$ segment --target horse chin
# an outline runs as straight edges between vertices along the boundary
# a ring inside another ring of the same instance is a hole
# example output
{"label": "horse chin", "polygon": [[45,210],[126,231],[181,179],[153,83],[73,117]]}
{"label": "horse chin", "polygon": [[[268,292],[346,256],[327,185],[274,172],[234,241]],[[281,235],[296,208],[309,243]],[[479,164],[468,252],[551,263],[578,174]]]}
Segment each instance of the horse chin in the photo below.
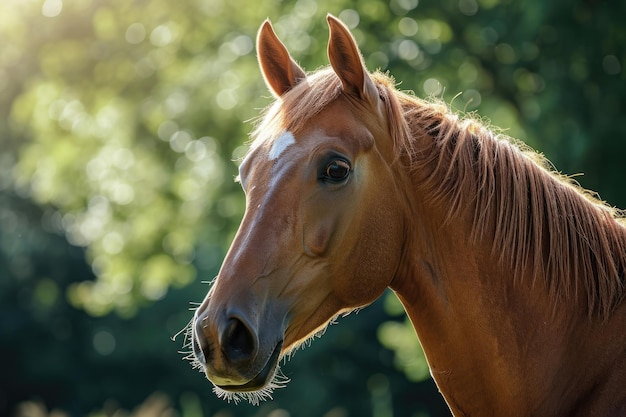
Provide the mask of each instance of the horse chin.
{"label": "horse chin", "polygon": [[218,388],[226,391],[237,392],[249,392],[258,391],[262,389],[270,382],[274,375],[279,361],[282,342],[276,345],[265,366],[256,376],[246,383],[241,385],[218,385]]}
{"label": "horse chin", "polygon": [[220,398],[237,403],[242,400],[246,400],[252,404],[257,405],[262,401],[272,398],[272,394],[275,389],[284,387],[289,380],[281,374],[278,363],[280,361],[283,342],[281,340],[275,347],[263,369],[253,378],[245,384],[237,385],[214,385],[214,391]]}

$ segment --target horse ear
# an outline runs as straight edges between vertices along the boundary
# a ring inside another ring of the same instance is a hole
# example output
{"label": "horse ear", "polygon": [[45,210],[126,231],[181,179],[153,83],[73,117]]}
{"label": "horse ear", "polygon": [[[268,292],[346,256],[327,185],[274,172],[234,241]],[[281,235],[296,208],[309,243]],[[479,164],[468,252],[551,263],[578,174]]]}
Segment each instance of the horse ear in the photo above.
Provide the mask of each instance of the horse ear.
{"label": "horse ear", "polygon": [[282,96],[286,92],[306,77],[305,73],[291,57],[284,44],[280,41],[275,33],[269,20],[266,20],[262,25],[257,36],[257,50],[259,63],[266,83],[271,91],[278,97]]}
{"label": "horse ear", "polygon": [[347,93],[355,95],[360,98],[369,100],[373,104],[377,104],[379,97],[378,90],[371,79],[365,66],[362,57],[355,40],[347,27],[338,19],[330,14],[328,14],[327,19],[330,30],[330,36],[328,46],[328,55],[332,68],[342,81],[343,87]]}

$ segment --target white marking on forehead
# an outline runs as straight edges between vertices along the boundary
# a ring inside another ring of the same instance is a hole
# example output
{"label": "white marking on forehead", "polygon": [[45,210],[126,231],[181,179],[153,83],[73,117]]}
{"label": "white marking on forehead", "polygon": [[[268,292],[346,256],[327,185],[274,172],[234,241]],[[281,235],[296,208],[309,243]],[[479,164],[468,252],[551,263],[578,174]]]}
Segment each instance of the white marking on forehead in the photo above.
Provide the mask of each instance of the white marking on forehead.
{"label": "white marking on forehead", "polygon": [[270,150],[269,155],[269,160],[274,160],[278,158],[287,148],[295,143],[295,139],[292,133],[288,131],[285,131],[279,136],[275,139]]}

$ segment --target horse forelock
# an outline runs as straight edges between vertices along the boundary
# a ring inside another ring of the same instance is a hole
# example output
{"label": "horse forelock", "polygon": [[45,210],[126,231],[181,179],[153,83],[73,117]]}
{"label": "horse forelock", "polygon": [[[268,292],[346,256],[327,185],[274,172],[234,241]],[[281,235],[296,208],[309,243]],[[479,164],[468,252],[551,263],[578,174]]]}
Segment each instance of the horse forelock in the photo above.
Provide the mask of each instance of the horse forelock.
{"label": "horse forelock", "polygon": [[[255,147],[271,138],[274,138],[286,131],[295,132],[301,130],[305,124],[325,109],[343,93],[342,84],[340,79],[330,67],[326,67],[308,74],[306,78],[264,109],[259,117],[251,134],[252,143],[251,148]],[[395,96],[394,80],[387,75],[380,72],[376,72],[370,75],[378,88],[380,96],[384,103],[387,118],[394,122],[389,125],[391,139],[397,149],[404,149],[397,154],[412,155],[412,142],[409,138],[409,128],[404,120],[402,107]]]}
{"label": "horse forelock", "polygon": [[285,131],[295,132],[301,130],[308,121],[318,114],[341,94],[341,82],[331,68],[324,68],[307,75],[307,77],[264,109],[256,123],[251,135],[252,142],[251,149],[266,141],[270,138],[274,138]]}

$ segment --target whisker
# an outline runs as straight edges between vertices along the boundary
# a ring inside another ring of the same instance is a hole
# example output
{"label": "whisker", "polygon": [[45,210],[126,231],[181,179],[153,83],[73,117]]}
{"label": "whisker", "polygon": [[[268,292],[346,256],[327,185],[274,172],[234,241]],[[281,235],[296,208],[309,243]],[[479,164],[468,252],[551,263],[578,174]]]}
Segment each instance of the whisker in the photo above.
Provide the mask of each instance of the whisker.
{"label": "whisker", "polygon": [[209,280],[201,280],[200,283],[202,284],[211,285],[216,281],[217,277],[218,276],[216,276]]}
{"label": "whisker", "polygon": [[194,312],[203,304],[199,302],[194,302],[190,301],[188,310]]}
{"label": "whisker", "polygon": [[279,366],[277,366],[273,377],[270,383],[269,383],[264,387],[257,391],[249,392],[236,392],[226,391],[214,385],[213,391],[217,397],[231,403],[237,404],[242,401],[246,401],[253,405],[257,406],[263,401],[271,400],[274,399],[272,395],[275,389],[284,388],[291,380],[283,374]]}
{"label": "whisker", "polygon": [[192,329],[193,317],[184,327],[172,336],[170,338],[171,341],[176,341],[176,338],[180,336],[179,335],[184,333],[184,335],[183,344],[187,344],[189,340],[187,340],[191,335]]}

